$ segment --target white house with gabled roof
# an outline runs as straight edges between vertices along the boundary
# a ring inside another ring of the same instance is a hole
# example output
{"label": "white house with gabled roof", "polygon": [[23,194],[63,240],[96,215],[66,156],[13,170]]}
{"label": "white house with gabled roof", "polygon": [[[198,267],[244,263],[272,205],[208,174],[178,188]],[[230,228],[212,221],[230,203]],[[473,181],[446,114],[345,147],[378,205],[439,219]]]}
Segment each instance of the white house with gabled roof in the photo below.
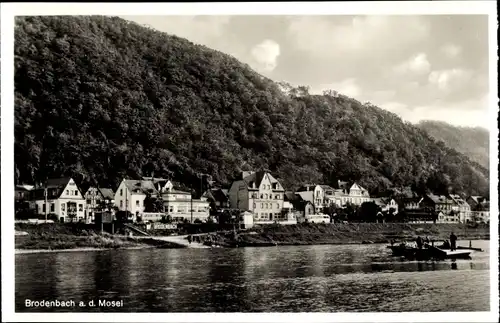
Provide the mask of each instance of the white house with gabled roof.
{"label": "white house with gabled roof", "polygon": [[[45,186],[44,184],[34,188],[31,192],[31,205],[39,215],[47,214],[50,215],[54,214],[60,222],[67,222],[86,221],[85,216],[85,200],[79,188],[73,179],[69,177],[62,178],[58,178],[48,179]],[[47,205],[45,202],[45,190],[46,188],[47,200]]]}

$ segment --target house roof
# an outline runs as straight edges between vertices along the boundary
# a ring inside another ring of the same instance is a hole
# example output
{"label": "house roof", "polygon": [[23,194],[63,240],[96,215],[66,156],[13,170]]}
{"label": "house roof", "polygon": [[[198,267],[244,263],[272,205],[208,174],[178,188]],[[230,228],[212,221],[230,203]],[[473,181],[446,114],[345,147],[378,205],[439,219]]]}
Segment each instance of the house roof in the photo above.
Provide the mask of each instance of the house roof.
{"label": "house roof", "polygon": [[99,190],[101,193],[104,199],[111,200],[113,200],[115,195],[113,190],[110,188],[99,188]]}
{"label": "house roof", "polygon": [[478,204],[481,203],[488,202],[488,201],[485,197],[481,196],[470,196],[470,197],[474,202]]}
{"label": "house roof", "polygon": [[301,186],[298,190],[297,188],[297,192],[300,192],[313,191],[316,187],[318,185],[314,184],[308,184]]}
{"label": "house roof", "polygon": [[[62,194],[65,188],[68,184],[71,179],[70,177],[63,177],[61,178],[54,178],[46,180],[47,195],[47,199],[58,199]],[[42,186],[32,190],[32,199],[37,200],[45,198],[45,186],[43,183]],[[80,191],[79,187],[76,188]]]}
{"label": "house roof", "polygon": [[319,185],[322,189],[327,190],[334,190],[331,186],[327,185]]}
{"label": "house roof", "polygon": [[301,195],[296,195],[296,194],[290,191],[288,191],[284,193],[284,201],[292,202],[301,199],[299,200],[303,199],[299,196]]}
{"label": "house roof", "polygon": [[381,206],[386,206],[387,204],[387,202],[382,198],[373,198],[372,200],[376,205]]}
{"label": "house roof", "polygon": [[456,194],[450,194],[450,198],[454,200],[458,205],[463,206],[468,206],[468,204],[460,195]]}
{"label": "house roof", "polygon": [[354,184],[350,187],[349,192],[352,190],[360,190],[362,195],[367,195],[365,196],[369,195],[367,190],[358,184],[356,183],[352,183]]}
{"label": "house roof", "polygon": [[447,197],[443,195],[437,195],[431,193],[429,194],[426,195],[435,203],[438,204],[456,204],[454,200]]}
{"label": "house roof", "polygon": [[154,181],[148,180],[124,180],[124,183],[128,190],[133,194],[145,195],[150,194],[156,194],[159,192],[158,191],[153,182]]}
{"label": "house roof", "polygon": [[31,191],[33,188],[33,186],[29,185],[16,185],[15,190],[18,191]]}
{"label": "house roof", "polygon": [[224,191],[224,190],[219,188],[215,188],[213,189],[209,189],[201,196],[213,199],[214,201],[223,202],[227,202],[228,200],[228,196]]}
{"label": "house roof", "polygon": [[245,184],[246,184],[248,189],[252,189],[252,183],[255,183],[256,188],[260,187],[260,185],[265,175],[267,174],[271,183],[271,184],[278,183],[279,183],[279,181],[269,173],[268,173],[264,171],[260,171],[250,174],[242,179]]}
{"label": "house roof", "polygon": [[47,183],[47,188],[65,188],[71,179],[70,177],[63,177],[61,178],[56,178],[48,179],[46,183]]}

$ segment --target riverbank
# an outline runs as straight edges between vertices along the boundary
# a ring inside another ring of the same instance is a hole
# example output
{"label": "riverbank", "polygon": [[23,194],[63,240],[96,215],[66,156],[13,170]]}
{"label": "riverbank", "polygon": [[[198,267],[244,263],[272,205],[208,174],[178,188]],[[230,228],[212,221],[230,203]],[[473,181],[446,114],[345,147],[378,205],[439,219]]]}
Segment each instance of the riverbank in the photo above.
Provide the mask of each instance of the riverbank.
{"label": "riverbank", "polygon": [[[282,226],[272,225],[257,228],[251,232],[239,234],[236,241],[239,247],[252,246],[289,245],[337,244],[384,243],[388,243],[392,240],[400,241],[414,239],[418,236],[427,237],[434,240],[447,240],[453,231],[461,240],[489,240],[490,235],[489,226],[485,225],[478,225],[474,228],[464,224],[432,224],[382,223],[336,224],[317,224],[305,223],[303,224]],[[232,237],[225,235],[225,243],[231,243]]]}
{"label": "riverbank", "polygon": [[[210,234],[211,240],[214,244],[226,247],[253,247],[283,245],[347,244],[376,243],[389,243],[392,239],[397,241],[414,239],[418,236],[427,237],[433,240],[447,240],[453,231],[460,240],[489,240],[489,225],[478,225],[474,227],[463,224],[416,224],[398,223],[320,224],[304,223],[295,225],[268,225],[240,231],[235,238],[233,232]],[[73,224],[43,224],[39,225],[23,224],[16,224],[16,231],[26,232],[26,235],[15,235],[15,250],[54,250],[58,251],[69,250],[93,250],[143,248],[153,247],[158,248],[183,248],[187,246],[171,241],[163,240],[146,237],[133,237],[106,233],[100,234],[90,229],[89,225]]]}
{"label": "riverbank", "polygon": [[105,232],[101,234],[92,230],[90,225],[76,224],[42,224],[38,225],[30,224],[16,224],[15,229],[18,232],[24,232],[27,234],[15,236],[15,246],[16,250],[55,250],[59,251],[66,250],[90,250],[144,248],[150,247],[163,248],[183,248],[184,246],[166,241],[162,241],[149,238],[144,238],[132,237],[121,235],[112,235]]}

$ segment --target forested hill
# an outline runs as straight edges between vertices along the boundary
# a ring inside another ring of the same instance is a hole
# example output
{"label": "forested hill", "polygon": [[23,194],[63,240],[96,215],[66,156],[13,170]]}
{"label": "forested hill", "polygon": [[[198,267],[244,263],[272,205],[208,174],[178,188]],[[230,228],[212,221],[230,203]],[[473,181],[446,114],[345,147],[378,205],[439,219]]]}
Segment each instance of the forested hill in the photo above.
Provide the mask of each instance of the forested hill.
{"label": "forested hill", "polygon": [[168,177],[199,187],[200,180],[194,176],[198,173],[209,173],[219,183],[228,184],[244,169],[268,169],[278,176],[289,189],[311,182],[333,184],[339,179],[357,181],[375,194],[392,186],[412,185],[440,192],[450,188],[460,192],[487,194],[488,187],[487,170],[461,154],[432,139],[421,129],[403,122],[395,115],[373,106],[365,106],[353,99],[331,95],[311,96],[304,87],[293,89],[287,95],[272,81],[263,77],[231,56],[118,18],[77,16],[55,17],[18,17],[15,30],[15,149],[16,179],[21,182],[35,182],[50,176],[69,175],[84,183],[94,180],[104,185],[116,185],[125,176],[132,178],[140,176]]}
{"label": "forested hill", "polygon": [[421,121],[417,126],[426,131],[434,138],[439,141],[443,141],[448,146],[468,156],[472,160],[477,162],[486,168],[489,168],[489,134],[486,129],[478,127],[456,127],[444,122],[432,121]]}

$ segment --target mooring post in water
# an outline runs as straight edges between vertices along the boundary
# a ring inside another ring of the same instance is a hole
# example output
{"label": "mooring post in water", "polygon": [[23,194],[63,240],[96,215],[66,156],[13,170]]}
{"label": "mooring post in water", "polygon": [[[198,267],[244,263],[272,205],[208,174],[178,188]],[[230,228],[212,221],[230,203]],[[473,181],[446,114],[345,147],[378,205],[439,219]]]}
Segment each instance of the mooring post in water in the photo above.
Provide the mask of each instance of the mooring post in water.
{"label": "mooring post in water", "polygon": [[470,239],[469,244],[469,248],[472,248],[472,242]]}

